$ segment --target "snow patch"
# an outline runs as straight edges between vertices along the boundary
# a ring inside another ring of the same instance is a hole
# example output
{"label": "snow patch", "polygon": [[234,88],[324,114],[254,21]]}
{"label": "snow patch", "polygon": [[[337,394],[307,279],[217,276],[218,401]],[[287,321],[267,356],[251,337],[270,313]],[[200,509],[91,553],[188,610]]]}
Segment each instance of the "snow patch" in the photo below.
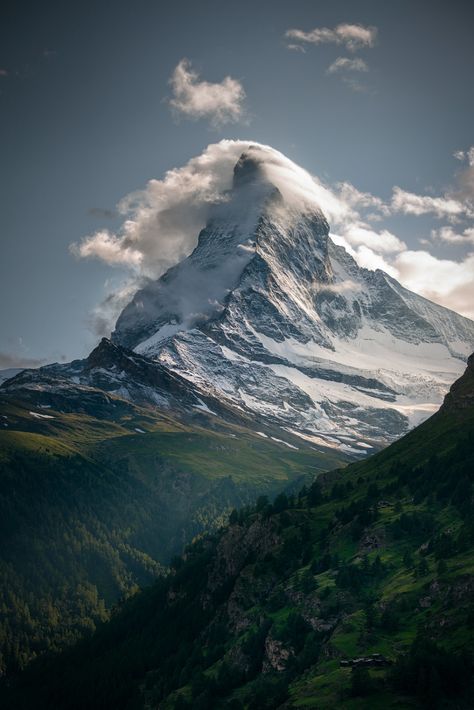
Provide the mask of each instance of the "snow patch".
{"label": "snow patch", "polygon": [[298,447],[295,446],[285,441],[278,438],[272,436],[271,439],[276,442],[283,444],[289,448],[291,449],[298,450]]}

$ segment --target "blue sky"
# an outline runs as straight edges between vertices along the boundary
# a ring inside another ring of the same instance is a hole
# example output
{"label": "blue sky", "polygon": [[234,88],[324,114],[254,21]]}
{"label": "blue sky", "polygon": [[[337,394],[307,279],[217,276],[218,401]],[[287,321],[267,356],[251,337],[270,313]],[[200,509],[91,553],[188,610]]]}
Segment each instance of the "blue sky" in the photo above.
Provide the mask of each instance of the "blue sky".
{"label": "blue sky", "polygon": [[[323,181],[342,201],[351,201],[357,217],[366,220],[374,234],[358,234],[346,223],[333,226],[369,267],[379,256],[404,284],[466,314],[472,314],[474,253],[474,150],[474,113],[472,29],[474,10],[471,2],[357,2],[282,0],[252,2],[119,2],[109,3],[20,3],[3,12],[0,27],[0,139],[1,153],[0,366],[84,356],[98,339],[97,307],[130,279],[125,258],[118,267],[97,258],[81,258],[71,252],[70,245],[104,230],[119,239],[122,220],[115,208],[122,198],[203,153],[207,145],[226,139],[257,141],[274,147]],[[343,182],[355,187],[359,196],[340,191]],[[390,250],[388,233],[404,245]]]}

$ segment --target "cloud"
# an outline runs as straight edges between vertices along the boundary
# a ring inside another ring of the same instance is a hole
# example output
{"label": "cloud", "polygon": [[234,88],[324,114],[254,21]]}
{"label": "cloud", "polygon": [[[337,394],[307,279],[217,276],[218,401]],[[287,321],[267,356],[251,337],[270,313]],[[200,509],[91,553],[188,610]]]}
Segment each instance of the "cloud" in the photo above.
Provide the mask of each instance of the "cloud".
{"label": "cloud", "polygon": [[5,352],[0,352],[0,369],[17,368],[35,368],[41,366],[46,361],[43,359],[30,358],[17,354]]}
{"label": "cloud", "polygon": [[[441,196],[421,195],[407,191],[399,187],[394,187],[390,207],[391,212],[415,216],[432,215],[439,219],[447,219],[452,225],[474,219],[474,145],[465,151],[459,150],[453,154],[456,159],[467,164],[464,168],[458,171],[455,176],[452,185]],[[437,230],[432,230],[432,237],[445,242],[456,243],[469,243],[472,239],[472,226],[464,224],[456,233],[451,227],[443,227]]]}
{"label": "cloud", "polygon": [[92,311],[89,315],[87,323],[89,328],[93,334],[99,337],[109,336],[111,331],[112,326],[123,309],[130,302],[137,290],[137,282],[134,278],[130,278],[123,281],[118,285],[114,283],[106,282],[105,286],[106,294],[104,298]]}
{"label": "cloud", "polygon": [[6,77],[10,74],[9,73],[6,69],[0,68],[0,77]]}
{"label": "cloud", "polygon": [[463,202],[467,203],[473,213],[474,211],[474,145],[463,154],[463,160],[468,162],[468,166],[457,173],[456,180],[456,185],[453,192],[453,196]]}
{"label": "cloud", "polygon": [[360,191],[353,184],[346,182],[340,182],[335,185],[340,199],[345,203],[353,207],[366,208],[371,208],[380,212],[385,215],[390,215],[390,208],[386,205],[382,199],[369,193]]}
{"label": "cloud", "polygon": [[467,151],[459,150],[454,152],[453,155],[456,159],[462,162],[467,161],[470,167],[474,167],[474,146],[471,146]]}
{"label": "cloud", "polygon": [[455,244],[474,244],[474,227],[465,228],[462,232],[455,232],[453,228],[449,226],[445,226],[438,229],[432,230],[431,235],[433,239]]}
{"label": "cloud", "polygon": [[[168,171],[162,180],[150,180],[145,189],[125,197],[118,206],[118,212],[123,218],[122,228],[116,233],[103,228],[70,247],[75,256],[86,258],[98,258],[113,266],[127,266],[140,277],[157,278],[167,269],[190,253],[196,244],[199,231],[204,227],[209,216],[218,204],[228,200],[227,192],[232,185],[233,169],[241,154],[249,149],[258,155],[270,180],[279,188],[287,202],[300,209],[305,205],[320,206],[331,221],[337,225],[360,222],[358,215],[347,201],[282,154],[268,146],[236,140],[224,140],[216,144],[210,144],[202,154],[190,160],[185,166]],[[353,189],[350,199],[369,202],[368,196]],[[346,183],[340,190],[347,193],[351,190]]]}
{"label": "cloud", "polygon": [[[330,44],[343,45],[347,49],[352,52],[373,47],[375,43],[378,31],[376,27],[372,27],[356,24],[342,23],[331,29],[326,27],[316,28],[308,32],[298,29],[290,29],[286,31],[285,36],[292,41],[287,44],[287,49],[305,51],[305,44]],[[367,62],[360,58],[353,59],[339,56],[327,68],[326,73],[330,75],[340,75],[342,80],[352,91],[361,92],[368,92],[368,87],[350,74],[356,73],[366,73],[370,70]]]}
{"label": "cloud", "polygon": [[117,238],[117,236],[107,230],[102,230],[95,233],[92,238],[88,238],[79,244],[71,244],[71,251],[76,255],[84,258],[93,257],[101,259],[111,265],[119,265],[139,268],[144,255],[138,250],[126,243],[126,238]]}
{"label": "cloud", "polygon": [[212,83],[199,80],[199,74],[193,70],[190,62],[186,59],[182,59],[174,70],[169,82],[173,91],[173,96],[168,102],[177,116],[183,116],[195,120],[203,118],[209,119],[213,127],[219,127],[227,123],[238,122],[244,117],[243,103],[245,98],[245,92],[241,83],[227,75],[220,83]]}
{"label": "cloud", "polygon": [[354,248],[344,237],[332,235],[333,241],[346,249],[361,267],[371,270],[380,269],[399,281],[402,285],[432,301],[451,309],[474,320],[474,252],[459,261],[438,258],[429,252],[422,250],[404,250],[394,255],[382,254],[365,245]]}
{"label": "cloud", "polygon": [[344,231],[343,236],[350,245],[355,246],[364,245],[381,253],[394,253],[399,252],[406,248],[406,244],[388,230],[384,229],[380,232],[376,232],[364,226],[358,225],[348,225]]}
{"label": "cloud", "polygon": [[467,316],[474,319],[474,253],[468,254],[466,258],[460,261],[456,261],[438,258],[426,251],[405,251],[398,255],[394,264],[398,274],[398,279],[408,288],[438,303]]}
{"label": "cloud", "polygon": [[397,186],[393,188],[393,193],[391,203],[391,207],[394,212],[401,212],[405,214],[418,216],[432,213],[439,218],[455,219],[464,216],[474,217],[474,213],[471,208],[460,200],[448,195],[440,197],[434,197],[426,195],[418,195],[414,193],[406,191]]}
{"label": "cloud", "polygon": [[343,71],[368,72],[369,70],[368,64],[362,59],[360,58],[351,59],[347,57],[339,57],[327,68],[327,73],[331,74]]}
{"label": "cloud", "polygon": [[298,52],[305,53],[306,53],[306,50],[304,46],[299,44],[296,44],[290,43],[287,45],[287,49]]}
{"label": "cloud", "polygon": [[[389,205],[377,196],[359,190],[347,181],[329,186],[269,146],[238,140],[224,140],[209,146],[200,154],[181,167],[170,170],[160,179],[151,179],[144,189],[126,196],[117,207],[123,221],[119,231],[101,229],[70,247],[73,253],[82,258],[98,258],[113,266],[126,267],[130,278],[117,288],[111,286],[105,300],[90,317],[94,332],[101,335],[109,332],[112,322],[134,292],[149,279],[155,279],[192,252],[197,243],[199,233],[213,213],[224,203],[229,208],[229,189],[232,184],[234,167],[242,153],[252,153],[271,182],[280,190],[289,209],[300,210],[321,208],[331,225],[331,235],[335,242],[345,247],[361,266],[371,269],[382,269],[408,287],[429,298],[466,314],[472,314],[473,257],[469,255],[460,261],[438,259],[427,251],[410,251],[398,236],[382,224],[376,229],[370,222],[375,219],[381,221],[396,211],[406,210],[407,214],[425,214],[429,211],[440,216],[458,215],[458,204],[454,199],[455,207],[445,205],[448,199],[415,195],[396,188],[395,198]],[[466,244],[472,243],[472,228],[467,226],[456,232],[449,227],[441,228],[435,237],[446,242],[456,241],[460,235]]]}
{"label": "cloud", "polygon": [[298,29],[289,29],[284,35],[289,39],[300,43],[320,44],[331,43],[339,45],[344,45],[348,50],[353,51],[363,48],[370,48],[374,46],[378,32],[376,27],[366,26],[355,24],[342,23],[331,29],[325,27],[319,28],[315,28],[308,32]]}

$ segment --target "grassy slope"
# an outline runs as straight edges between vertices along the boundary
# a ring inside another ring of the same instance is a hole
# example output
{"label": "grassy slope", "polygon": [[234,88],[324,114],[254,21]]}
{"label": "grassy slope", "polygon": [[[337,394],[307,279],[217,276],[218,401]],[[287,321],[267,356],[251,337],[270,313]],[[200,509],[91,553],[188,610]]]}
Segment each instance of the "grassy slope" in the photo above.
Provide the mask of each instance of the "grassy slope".
{"label": "grassy slope", "polygon": [[412,688],[408,671],[395,683],[387,669],[370,670],[358,692],[351,669],[340,667],[340,659],[379,652],[399,664],[412,657],[409,651],[416,637],[428,637],[450,653],[458,670],[462,667],[461,653],[472,649],[474,572],[472,496],[474,416],[472,407],[438,414],[409,435],[371,459],[322,477],[323,499],[316,487],[292,502],[245,513],[223,532],[209,536],[189,547],[186,562],[177,568],[175,575],[134,597],[113,621],[101,627],[94,637],[62,656],[32,667],[6,701],[18,708],[27,707],[34,696],[36,708],[137,708],[141,707],[186,708],[345,708],[472,707],[472,699],[460,697],[471,681],[467,671],[455,677],[456,698],[442,668],[430,661]]}
{"label": "grassy slope", "polygon": [[[290,449],[236,426],[213,431],[212,419],[204,417],[189,426],[163,413],[151,412],[110,396],[109,417],[37,408],[31,404],[2,397],[0,403],[0,534],[2,541],[0,556],[0,669],[23,666],[33,655],[74,640],[108,616],[111,605],[162,574],[162,566],[204,527],[219,526],[231,507],[244,504],[263,491],[271,492],[339,463],[340,459],[330,452],[325,456],[314,451]],[[42,414],[43,418],[34,417],[29,410]]]}

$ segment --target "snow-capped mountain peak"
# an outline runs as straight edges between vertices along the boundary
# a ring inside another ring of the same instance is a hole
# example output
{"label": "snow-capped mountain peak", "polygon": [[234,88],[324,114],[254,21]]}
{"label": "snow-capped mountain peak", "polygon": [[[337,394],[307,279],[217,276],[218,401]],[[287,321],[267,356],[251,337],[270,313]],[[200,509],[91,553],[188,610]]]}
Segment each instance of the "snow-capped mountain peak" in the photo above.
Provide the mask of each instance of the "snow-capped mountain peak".
{"label": "snow-capped mountain peak", "polygon": [[25,375],[5,383],[5,387],[41,388],[41,377],[49,378],[48,391],[68,379],[80,388],[94,387],[133,401],[192,413],[204,406],[218,416],[253,421],[260,430],[278,430],[277,438],[299,439],[304,446],[331,447],[356,455],[390,442],[436,411],[451,383],[463,372],[466,358],[474,348],[474,323],[405,289],[385,272],[362,269],[344,248],[330,238],[328,221],[312,199],[304,200],[306,173],[297,174],[298,191],[288,188],[272,166],[271,152],[250,145],[235,163],[232,185],[215,204],[191,254],[136,293],[117,321],[111,344],[107,340],[85,361],[46,368],[37,375]]}
{"label": "snow-capped mountain peak", "polygon": [[474,323],[411,292],[383,272],[362,269],[346,251],[331,240],[327,221],[317,206],[287,199],[272,181],[269,169],[257,150],[248,149],[235,164],[232,188],[216,207],[192,254],[137,294],[118,319],[113,340],[159,362],[213,395],[313,441],[356,449],[388,442],[435,410],[448,387],[464,368],[463,360],[474,346]]}

